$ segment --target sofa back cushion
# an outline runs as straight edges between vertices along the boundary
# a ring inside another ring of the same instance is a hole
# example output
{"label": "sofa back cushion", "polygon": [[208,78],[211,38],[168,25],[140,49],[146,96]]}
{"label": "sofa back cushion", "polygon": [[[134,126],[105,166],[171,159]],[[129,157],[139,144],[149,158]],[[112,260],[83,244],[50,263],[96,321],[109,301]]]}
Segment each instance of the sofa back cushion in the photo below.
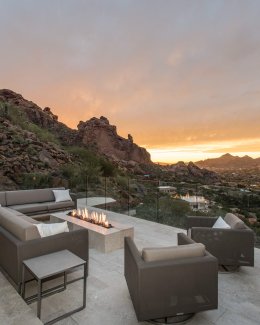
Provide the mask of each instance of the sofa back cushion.
{"label": "sofa back cushion", "polygon": [[[55,200],[52,188],[49,188],[45,189],[39,189],[27,190],[7,191],[6,194],[6,204],[7,206],[12,205],[17,205],[33,203],[37,203],[53,201]],[[63,188],[58,188],[61,189],[65,189]]]}
{"label": "sofa back cushion", "polygon": [[191,244],[176,246],[167,247],[153,248],[144,248],[142,251],[142,258],[147,262],[157,261],[168,260],[176,260],[185,258],[200,257],[204,256],[205,254],[205,246],[201,243],[193,243],[195,244]]}
{"label": "sofa back cushion", "polygon": [[227,224],[229,224],[232,229],[246,229],[246,226],[242,220],[240,219],[235,215],[231,213],[227,213],[224,219]]}
{"label": "sofa back cushion", "polygon": [[0,192],[0,206],[6,206],[6,192]]}
{"label": "sofa back cushion", "polygon": [[58,190],[53,190],[53,193],[55,198],[55,202],[61,202],[72,201],[71,197],[70,196],[69,189],[65,190],[65,189],[60,190],[60,189]]}
{"label": "sofa back cushion", "polygon": [[0,207],[0,225],[16,237],[21,240],[24,241],[35,239],[40,237],[37,227],[32,223],[27,220],[26,220],[20,216],[17,216],[13,213],[9,211],[4,208]]}

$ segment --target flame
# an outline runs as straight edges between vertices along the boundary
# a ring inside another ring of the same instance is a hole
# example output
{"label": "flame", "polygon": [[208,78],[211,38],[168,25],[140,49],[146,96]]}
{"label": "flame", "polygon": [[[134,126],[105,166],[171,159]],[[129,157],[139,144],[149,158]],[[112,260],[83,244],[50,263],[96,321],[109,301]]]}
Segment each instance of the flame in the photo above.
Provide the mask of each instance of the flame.
{"label": "flame", "polygon": [[103,226],[107,228],[110,226],[106,215],[102,212],[103,213],[99,213],[95,211],[90,212],[85,208],[83,209],[72,210],[71,215],[72,217],[76,217],[92,223]]}

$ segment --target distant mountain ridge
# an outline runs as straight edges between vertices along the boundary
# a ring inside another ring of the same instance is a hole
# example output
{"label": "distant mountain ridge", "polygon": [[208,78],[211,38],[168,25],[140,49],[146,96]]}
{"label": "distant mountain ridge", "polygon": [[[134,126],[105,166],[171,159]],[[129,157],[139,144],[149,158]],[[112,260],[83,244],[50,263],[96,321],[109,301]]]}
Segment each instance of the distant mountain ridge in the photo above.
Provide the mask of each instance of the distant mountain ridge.
{"label": "distant mountain ridge", "polygon": [[219,168],[223,169],[240,168],[246,169],[260,167],[260,158],[255,158],[255,159],[247,155],[243,156],[244,157],[234,156],[228,153],[227,153],[218,158],[212,158],[195,162],[196,165],[201,168]]}
{"label": "distant mountain ridge", "polygon": [[199,167],[192,162],[190,162],[186,164],[182,161],[179,161],[178,163],[170,165],[165,166],[161,166],[161,168],[168,172],[170,172],[174,177],[176,181],[184,181],[188,182],[192,181],[195,182],[199,182],[203,181],[203,183],[207,184],[211,184],[219,181],[220,179],[218,174],[212,171],[202,168]]}

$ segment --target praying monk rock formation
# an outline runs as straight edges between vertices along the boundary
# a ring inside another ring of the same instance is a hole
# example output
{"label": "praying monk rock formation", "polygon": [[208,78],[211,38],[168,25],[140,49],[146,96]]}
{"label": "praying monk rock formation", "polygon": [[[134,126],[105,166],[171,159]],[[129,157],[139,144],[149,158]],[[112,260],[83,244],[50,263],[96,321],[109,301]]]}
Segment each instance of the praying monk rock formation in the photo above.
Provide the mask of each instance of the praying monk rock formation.
{"label": "praying monk rock formation", "polygon": [[87,146],[92,147],[101,153],[105,154],[109,158],[116,162],[120,161],[127,163],[136,163],[151,164],[150,154],[143,148],[134,143],[131,135],[128,135],[128,140],[118,135],[117,132],[116,126],[110,125],[108,119],[105,117],[101,116],[100,119],[94,117],[89,120],[85,122],[81,121],[78,125],[78,133],[77,140]]}

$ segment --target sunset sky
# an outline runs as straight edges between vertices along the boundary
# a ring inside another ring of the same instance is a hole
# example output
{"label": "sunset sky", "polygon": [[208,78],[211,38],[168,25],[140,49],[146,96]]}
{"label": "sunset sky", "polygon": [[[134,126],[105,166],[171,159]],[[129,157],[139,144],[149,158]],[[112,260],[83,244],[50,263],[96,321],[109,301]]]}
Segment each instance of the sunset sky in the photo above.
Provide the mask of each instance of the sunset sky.
{"label": "sunset sky", "polygon": [[19,93],[25,98],[33,101],[41,107],[49,106],[61,121],[75,129],[80,120],[85,121],[94,116],[106,116],[112,124],[117,126],[118,133],[126,138],[129,132],[137,144],[146,147],[154,161],[169,162],[196,160],[217,157],[227,152],[241,156],[246,154],[260,158],[260,0],[213,0],[34,0],[0,0],[0,88],[7,88]]}

